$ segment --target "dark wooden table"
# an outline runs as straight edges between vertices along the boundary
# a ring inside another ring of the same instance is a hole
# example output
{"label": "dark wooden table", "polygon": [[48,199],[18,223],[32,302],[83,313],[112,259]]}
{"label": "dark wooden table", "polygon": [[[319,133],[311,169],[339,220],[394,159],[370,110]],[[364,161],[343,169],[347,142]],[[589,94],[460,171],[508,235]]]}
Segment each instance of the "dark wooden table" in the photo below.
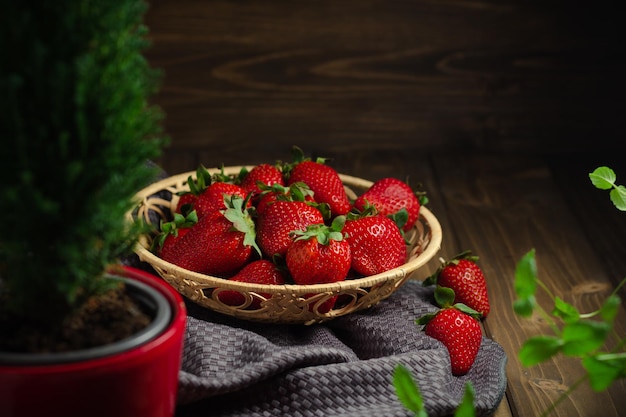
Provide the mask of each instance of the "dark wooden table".
{"label": "dark wooden table", "polygon": [[[594,311],[626,274],[626,215],[613,208],[607,193],[592,188],[587,176],[597,165],[613,166],[621,183],[626,184],[623,130],[626,63],[617,13],[603,2],[581,6],[564,2],[490,1],[312,1],[158,1],[153,1],[147,19],[154,45],[147,57],[166,74],[161,92],[155,99],[166,111],[165,127],[173,140],[159,162],[171,174],[192,170],[202,163],[209,167],[289,160],[289,148],[296,143],[311,154],[333,157],[331,164],[344,173],[373,180],[390,175],[423,184],[430,197],[429,207],[439,219],[444,231],[441,257],[448,257],[468,248],[478,255],[488,281],[493,312],[484,323],[484,334],[500,343],[508,354],[506,397],[497,411],[496,416],[536,416],[578,379],[583,370],[576,359],[559,357],[532,368],[523,367],[517,357],[520,346],[529,337],[550,332],[541,318],[519,319],[512,310],[514,268],[520,257],[532,248],[536,249],[540,277],[554,292],[583,311]],[[622,380],[603,393],[594,393],[585,383],[552,414],[562,416],[618,416],[626,414],[626,383]],[[616,336],[626,336],[626,313],[623,308],[616,322]],[[435,259],[414,277],[421,279],[438,265]]]}

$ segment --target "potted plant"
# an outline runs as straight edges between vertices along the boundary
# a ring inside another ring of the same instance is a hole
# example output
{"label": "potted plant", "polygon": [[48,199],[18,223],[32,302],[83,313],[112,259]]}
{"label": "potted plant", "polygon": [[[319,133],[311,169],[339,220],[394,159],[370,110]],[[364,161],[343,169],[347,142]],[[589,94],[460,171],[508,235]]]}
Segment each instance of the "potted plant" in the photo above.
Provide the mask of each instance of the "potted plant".
{"label": "potted plant", "polygon": [[141,54],[147,44],[142,19],[146,4],[141,0],[66,0],[43,2],[25,1],[6,3],[0,16],[0,50],[3,56],[0,66],[0,127],[3,157],[0,166],[0,212],[4,218],[0,242],[0,414],[4,417],[53,415],[76,416],[173,416],[186,312],[180,295],[158,277],[122,265],[118,260],[132,249],[140,232],[140,225],[130,225],[125,215],[133,206],[135,192],[155,178],[155,169],[145,162],[158,156],[163,142],[159,111],[148,103],[149,96],[156,91],[157,74]]}

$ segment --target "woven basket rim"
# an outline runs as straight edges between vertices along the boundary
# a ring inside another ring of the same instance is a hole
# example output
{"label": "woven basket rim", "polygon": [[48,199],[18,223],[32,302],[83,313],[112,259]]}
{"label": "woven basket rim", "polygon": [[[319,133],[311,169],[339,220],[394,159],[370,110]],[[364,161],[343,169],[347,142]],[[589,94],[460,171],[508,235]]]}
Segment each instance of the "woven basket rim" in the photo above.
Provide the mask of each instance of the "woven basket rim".
{"label": "woven basket rim", "polygon": [[[381,273],[367,277],[353,278],[334,283],[305,285],[291,284],[276,285],[245,283],[199,273],[185,269],[161,259],[147,249],[145,240],[137,244],[134,250],[142,260],[194,280],[201,284],[218,284],[222,288],[271,293],[278,293],[289,292],[300,295],[304,294],[330,291],[334,292],[375,285],[393,278],[404,277],[430,261],[441,248],[442,236],[442,229],[438,220],[428,208],[420,206],[420,218],[428,224],[430,239],[424,251],[416,257],[403,265]],[[137,197],[141,200],[163,190],[165,184],[175,184],[186,181],[190,176],[195,179],[196,171],[190,171],[171,176],[150,185],[137,193]],[[371,186],[373,182],[361,178],[339,173],[340,178],[344,181],[365,188]],[[237,174],[243,167],[251,170],[252,166],[233,166],[224,168],[224,174]]]}
{"label": "woven basket rim", "polygon": [[327,291],[336,292],[345,290],[372,286],[390,279],[404,277],[425,264],[439,251],[442,238],[441,228],[435,216],[427,208],[420,208],[420,214],[427,222],[431,232],[431,238],[425,250],[414,259],[398,267],[372,276],[347,279],[343,281],[333,283],[304,285],[292,284],[275,285],[247,283],[234,281],[224,278],[207,275],[188,270],[163,260],[151,252],[141,243],[134,248],[140,259],[149,263],[191,279],[201,284],[218,284],[222,288],[269,293],[278,293],[288,292],[300,295]]}

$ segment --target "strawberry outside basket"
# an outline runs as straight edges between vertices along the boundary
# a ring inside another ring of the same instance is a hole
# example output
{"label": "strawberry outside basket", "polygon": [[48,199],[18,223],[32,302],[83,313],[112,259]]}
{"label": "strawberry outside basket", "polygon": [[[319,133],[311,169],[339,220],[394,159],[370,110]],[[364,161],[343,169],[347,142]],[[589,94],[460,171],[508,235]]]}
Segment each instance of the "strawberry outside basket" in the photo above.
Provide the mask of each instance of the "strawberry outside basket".
{"label": "strawberry outside basket", "polygon": [[[319,323],[370,307],[388,297],[408,279],[410,275],[431,260],[441,248],[442,230],[437,218],[425,207],[421,207],[419,219],[406,235],[409,242],[407,262],[401,266],[376,275],[327,284],[305,285],[268,285],[243,283],[190,271],[163,260],[149,250],[153,236],[143,235],[134,249],[141,261],[149,263],[159,275],[184,296],[203,307],[228,315],[247,320],[272,323],[305,324]],[[189,177],[195,178],[195,170],[169,177],[149,185],[137,193],[138,205],[128,216],[130,221],[143,218],[147,223],[158,226],[160,219],[170,221],[172,211],[179,199],[178,192],[188,190],[187,182]],[[353,199],[373,185],[371,181],[339,173],[349,198]],[[219,300],[218,293],[225,290],[236,290],[244,296],[244,304],[237,306],[226,305]],[[337,297],[336,307],[329,311],[321,312],[319,307],[332,297]],[[223,167],[223,172],[228,175],[237,175],[244,166]],[[260,308],[254,309],[249,308],[255,299],[261,301]]]}

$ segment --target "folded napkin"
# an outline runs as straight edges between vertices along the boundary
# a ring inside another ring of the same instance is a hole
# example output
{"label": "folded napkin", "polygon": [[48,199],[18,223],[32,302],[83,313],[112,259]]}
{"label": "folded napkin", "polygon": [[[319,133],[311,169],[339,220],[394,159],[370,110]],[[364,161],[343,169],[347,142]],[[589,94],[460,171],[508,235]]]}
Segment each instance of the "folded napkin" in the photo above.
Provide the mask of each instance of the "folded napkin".
{"label": "folded napkin", "polygon": [[234,416],[346,416],[412,416],[398,400],[392,382],[394,368],[401,363],[410,370],[422,393],[429,416],[452,415],[462,398],[466,381],[471,381],[474,387],[477,415],[492,414],[504,395],[506,384],[505,370],[506,356],[501,345],[484,337],[475,363],[467,375],[455,378],[451,373],[447,350],[441,343],[425,335],[415,323],[415,318],[437,309],[432,302],[432,289],[423,287],[417,281],[408,281],[390,297],[370,309],[312,326],[253,323],[225,316],[190,303],[182,366],[180,374],[177,417]]}

